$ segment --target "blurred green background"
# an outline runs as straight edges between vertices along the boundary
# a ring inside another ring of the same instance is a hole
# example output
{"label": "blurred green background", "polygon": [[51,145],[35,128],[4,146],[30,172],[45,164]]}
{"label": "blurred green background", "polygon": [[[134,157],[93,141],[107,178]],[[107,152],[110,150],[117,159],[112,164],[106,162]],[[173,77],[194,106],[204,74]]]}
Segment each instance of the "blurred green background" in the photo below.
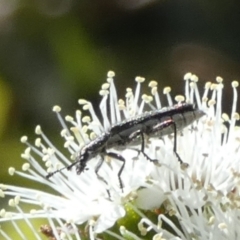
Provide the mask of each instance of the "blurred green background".
{"label": "blurred green background", "polygon": [[148,80],[155,79],[159,82],[159,88],[169,85],[173,87],[175,95],[184,91],[182,80],[184,73],[191,71],[199,76],[201,81],[214,81],[216,76],[222,76],[225,80],[226,91],[224,101],[224,107],[229,113],[232,100],[230,80],[240,79],[240,6],[239,1],[231,0],[124,0],[0,0],[0,139],[1,165],[0,172],[1,182],[8,182],[29,185],[27,181],[9,177],[7,171],[10,164],[20,168],[23,162],[20,158],[20,153],[25,149],[19,142],[20,137],[25,134],[29,136],[30,140],[34,140],[34,126],[40,124],[49,137],[61,147],[63,143],[59,137],[60,126],[51,110],[53,105],[57,104],[61,106],[64,114],[73,114],[79,98],[85,98],[91,100],[97,109],[99,98],[98,92],[101,85],[104,81],[108,70],[114,70],[116,74],[116,84],[120,92],[119,96],[123,96],[125,87],[134,87],[134,77],[138,75],[145,76]]}

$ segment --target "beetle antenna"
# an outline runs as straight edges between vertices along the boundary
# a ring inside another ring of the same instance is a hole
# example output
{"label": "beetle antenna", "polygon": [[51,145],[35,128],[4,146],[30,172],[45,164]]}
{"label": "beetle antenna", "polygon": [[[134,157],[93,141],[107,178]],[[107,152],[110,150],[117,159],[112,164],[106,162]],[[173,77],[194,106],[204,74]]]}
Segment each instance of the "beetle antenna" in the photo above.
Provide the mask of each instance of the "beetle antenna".
{"label": "beetle antenna", "polygon": [[63,172],[61,171],[65,169],[69,170],[80,161],[76,161],[71,164],[67,166],[65,166],[59,169],[49,173],[46,175],[46,178],[49,178],[56,174],[56,173],[61,172]]}
{"label": "beetle antenna", "polygon": [[49,173],[46,175],[46,178],[50,178],[51,177],[56,173],[60,172],[68,167],[64,167],[62,168],[57,170]]}

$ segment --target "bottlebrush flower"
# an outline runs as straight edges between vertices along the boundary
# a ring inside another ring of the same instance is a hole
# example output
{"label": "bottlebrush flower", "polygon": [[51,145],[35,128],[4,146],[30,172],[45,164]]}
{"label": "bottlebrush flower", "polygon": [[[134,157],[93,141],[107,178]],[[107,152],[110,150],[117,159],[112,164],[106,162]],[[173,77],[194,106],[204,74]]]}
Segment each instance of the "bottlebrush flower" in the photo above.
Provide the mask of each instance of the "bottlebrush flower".
{"label": "bottlebrush flower", "polygon": [[[238,81],[232,81],[233,93],[233,103],[230,117],[222,111],[223,78],[217,77],[216,83],[207,82],[201,98],[197,84],[198,78],[190,73],[184,75],[185,85],[185,96],[175,96],[175,103],[195,103],[206,115],[201,118],[179,132],[176,139],[170,134],[160,138],[156,137],[145,138],[144,154],[141,153],[141,141],[136,143],[131,142],[125,146],[113,146],[111,151],[122,156],[125,160],[125,165],[121,174],[122,187],[120,186],[118,174],[123,162],[106,155],[102,164],[99,152],[86,163],[86,169],[81,174],[77,174],[75,166],[67,168],[79,157],[80,150],[90,142],[99,137],[110,129],[112,125],[122,122],[126,119],[134,118],[148,110],[160,109],[165,105],[173,106],[174,102],[170,93],[171,89],[167,86],[163,91],[167,104],[163,104],[157,89],[157,82],[152,80],[149,84],[151,95],[141,94],[141,85],[145,79],[141,77],[136,77],[137,84],[135,90],[128,88],[124,100],[118,99],[117,92],[113,80],[115,74],[110,70],[107,80],[100,91],[101,96],[100,109],[102,120],[96,115],[90,102],[80,99],[79,103],[83,111],[89,113],[83,116],[82,111],[76,110],[75,117],[67,116],[62,118],[60,106],[56,106],[52,109],[56,114],[62,127],[61,135],[64,140],[64,146],[70,154],[65,155],[47,138],[40,126],[36,127],[37,138],[34,145],[28,142],[27,136],[22,137],[20,141],[28,146],[22,156],[25,161],[21,171],[9,168],[9,175],[16,174],[30,181],[41,183],[46,186],[46,191],[31,188],[1,184],[0,197],[9,198],[9,207],[0,211],[0,222],[12,225],[12,230],[8,232],[0,228],[0,235],[5,239],[12,239],[18,237],[28,240],[31,233],[31,239],[42,239],[43,234],[49,239],[150,239],[157,240],[170,239],[174,240],[181,239],[238,239],[240,235],[240,203],[239,190],[240,168],[240,129],[235,125],[240,116],[236,111]],[[173,149],[176,140],[177,142],[177,152],[185,164],[180,164]],[[32,219],[42,219],[43,224],[37,227],[32,223]],[[24,210],[25,206],[32,206],[32,210],[28,213]],[[56,170],[60,170],[47,179],[46,176]],[[157,159],[157,164],[149,160],[145,158]],[[98,174],[94,171],[99,165]]]}

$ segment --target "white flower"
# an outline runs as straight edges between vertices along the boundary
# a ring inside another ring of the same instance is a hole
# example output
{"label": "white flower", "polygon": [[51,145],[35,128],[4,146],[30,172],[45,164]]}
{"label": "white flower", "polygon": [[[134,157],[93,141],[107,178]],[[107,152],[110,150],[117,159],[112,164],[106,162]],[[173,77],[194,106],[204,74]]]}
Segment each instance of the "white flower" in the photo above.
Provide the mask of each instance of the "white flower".
{"label": "white flower", "polygon": [[[113,80],[114,74],[111,70],[108,74],[107,83],[103,84],[100,94],[102,98],[100,105],[102,120],[97,117],[90,102],[82,99],[78,101],[82,109],[90,114],[82,117],[82,112],[77,110],[74,117],[66,116],[64,120],[60,113],[61,109],[57,105],[53,108],[62,126],[61,136],[66,140],[64,146],[70,153],[65,155],[53,145],[38,125],[36,129],[37,138],[34,145],[30,144],[25,136],[20,140],[28,146],[22,156],[26,161],[22,167],[22,171],[18,171],[11,167],[8,172],[12,175],[17,174],[31,181],[37,182],[46,186],[46,191],[1,184],[0,196],[10,198],[9,205],[15,209],[0,210],[0,222],[12,224],[12,231],[8,232],[0,228],[0,234],[5,240],[18,236],[22,239],[28,239],[29,232],[37,239],[42,239],[42,233],[50,239],[97,239],[103,239],[105,234],[109,235],[114,239],[139,239],[144,238],[157,240],[170,239],[174,240],[181,239],[238,239],[240,235],[239,187],[240,167],[240,129],[235,125],[240,116],[236,113],[237,89],[238,84],[235,80],[232,84],[233,90],[233,100],[231,116],[222,113],[222,95],[223,85],[222,80],[219,76],[216,83],[207,82],[201,98],[197,85],[198,78],[190,73],[185,75],[185,97],[179,95],[174,98],[177,103],[186,102],[196,104],[206,115],[181,131],[176,138],[171,134],[160,138],[154,137],[145,140],[144,155],[141,151],[141,142],[131,142],[123,147],[116,144],[106,151],[122,155],[126,162],[122,174],[117,176],[124,162],[109,156],[105,156],[104,161],[100,167],[102,153],[99,151],[86,162],[86,170],[79,175],[76,171],[81,163],[73,164],[80,158],[79,154],[86,145],[94,139],[98,139],[114,125],[132,117],[133,119],[145,111],[159,109],[166,105],[172,106],[174,102],[170,94],[171,89],[167,87],[163,91],[168,103],[163,105],[157,90],[157,82],[151,81],[149,85],[151,89],[151,95],[141,94],[141,84],[145,79],[140,77],[136,78],[137,85],[134,91],[128,87],[124,100],[118,99],[116,90]],[[36,228],[31,219],[44,219],[44,224]],[[174,143],[177,143],[177,152],[185,164],[181,164],[173,150]],[[28,231],[24,231],[20,222],[26,222]],[[34,208],[28,213],[24,211],[25,205]],[[145,158],[157,159],[157,164]],[[47,189],[52,189],[54,193],[50,193]],[[99,166],[97,174],[95,166]],[[48,173],[50,177],[46,179]]]}

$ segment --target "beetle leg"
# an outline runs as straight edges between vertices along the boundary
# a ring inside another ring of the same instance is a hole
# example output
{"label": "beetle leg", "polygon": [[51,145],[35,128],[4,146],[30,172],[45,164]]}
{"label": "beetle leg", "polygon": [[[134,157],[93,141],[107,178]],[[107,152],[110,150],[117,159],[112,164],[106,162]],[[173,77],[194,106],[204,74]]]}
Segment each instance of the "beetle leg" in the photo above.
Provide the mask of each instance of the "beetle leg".
{"label": "beetle leg", "polygon": [[155,163],[155,162],[159,162],[158,161],[157,159],[153,159],[148,156],[144,151],[145,145],[144,133],[142,131],[140,135],[142,139],[141,146],[141,150],[138,152],[141,152],[147,159],[148,160]]}
{"label": "beetle leg", "polygon": [[[96,167],[95,168],[95,172],[98,178],[99,179],[105,183],[107,185],[108,185],[106,180],[102,177],[100,176],[98,172],[102,165],[104,161],[104,158],[101,154],[100,158],[99,162],[98,162]],[[105,152],[102,153],[105,154]]]}
{"label": "beetle leg", "polygon": [[178,153],[177,152],[177,127],[175,121],[172,119],[168,119],[170,120],[167,120],[161,123],[157,124],[152,128],[152,132],[157,132],[162,130],[171,126],[173,127],[174,141],[173,147],[173,151],[175,154],[179,162],[182,164],[183,162],[180,157]]}
{"label": "beetle leg", "polygon": [[104,154],[110,157],[115,158],[115,159],[123,162],[123,163],[118,173],[118,176],[120,187],[122,190],[123,192],[123,183],[121,179],[121,175],[125,165],[125,158],[123,158],[123,156],[117,153],[111,152],[105,152]]}

